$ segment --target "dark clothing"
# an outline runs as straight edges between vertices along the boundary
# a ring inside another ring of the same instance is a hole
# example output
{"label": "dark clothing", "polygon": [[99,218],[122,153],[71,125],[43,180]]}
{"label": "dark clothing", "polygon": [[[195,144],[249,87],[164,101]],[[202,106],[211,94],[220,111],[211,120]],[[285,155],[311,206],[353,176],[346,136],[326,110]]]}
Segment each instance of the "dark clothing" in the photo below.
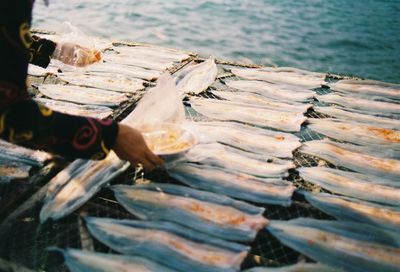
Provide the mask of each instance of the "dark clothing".
{"label": "dark clothing", "polygon": [[0,137],[10,142],[36,149],[40,149],[62,155],[69,159],[81,158],[94,159],[101,159],[105,157],[115,142],[118,131],[118,126],[116,122],[110,119],[106,120],[74,116],[57,112],[37,103],[30,98],[26,87],[28,63],[45,67],[49,64],[51,56],[57,45],[53,42],[30,35],[30,28],[33,0],[1,0],[0,5]]}

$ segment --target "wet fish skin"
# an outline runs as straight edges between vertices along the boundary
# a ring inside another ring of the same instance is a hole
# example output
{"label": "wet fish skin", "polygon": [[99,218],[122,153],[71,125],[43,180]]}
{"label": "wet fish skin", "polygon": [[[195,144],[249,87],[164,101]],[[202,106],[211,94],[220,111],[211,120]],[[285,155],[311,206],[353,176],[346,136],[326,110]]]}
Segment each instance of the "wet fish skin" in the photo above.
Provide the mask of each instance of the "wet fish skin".
{"label": "wet fish skin", "polygon": [[380,178],[374,178],[368,175],[361,174],[324,167],[305,167],[297,169],[297,170],[302,178],[307,181],[320,186],[323,188],[335,193],[372,202],[388,205],[400,207],[400,183],[383,180]]}
{"label": "wet fish skin", "polygon": [[247,242],[254,239],[258,231],[266,225],[267,221],[262,215],[264,209],[253,206],[244,202],[238,201],[219,195],[182,186],[170,184],[152,183],[147,185],[139,185],[133,186],[119,185],[111,187],[115,194],[116,198],[120,204],[133,214],[142,219],[151,220],[163,220],[178,223],[184,225],[201,232],[227,240]]}
{"label": "wet fish skin", "polygon": [[170,176],[191,187],[216,193],[229,196],[234,198],[246,200],[256,203],[260,203],[287,206],[291,206],[291,197],[295,189],[291,184],[279,179],[258,179],[252,176],[237,172],[207,165],[200,165],[185,163],[180,163],[169,168],[167,172]]}
{"label": "wet fish skin", "polygon": [[17,162],[4,161],[0,159],[0,184],[3,183],[8,183],[12,181],[12,180],[23,179],[27,179],[29,176],[30,171],[32,167],[29,165]]}
{"label": "wet fish skin", "polygon": [[304,254],[314,260],[330,266],[340,268],[346,271],[365,272],[386,271],[391,272],[397,271],[400,265],[399,250],[399,235],[392,232],[384,232],[380,229],[365,224],[345,221],[328,221],[302,218],[286,221],[272,221],[267,229],[284,244]]}
{"label": "wet fish skin", "polygon": [[383,229],[387,229],[395,231],[398,231],[400,227],[400,207],[395,208],[393,207],[370,203],[350,198],[322,193],[318,194],[314,194],[306,192],[303,192],[307,201],[313,206],[338,219],[348,221],[355,221],[377,226]]}
{"label": "wet fish skin", "polygon": [[0,140],[0,160],[12,162],[17,162],[37,167],[42,167],[48,161],[52,159],[52,155],[48,153],[38,150],[33,150],[20,146],[7,142],[3,140]]}
{"label": "wet fish skin", "polygon": [[125,254],[134,255],[138,255],[160,263],[178,271],[183,271],[206,272],[206,271],[219,272],[238,271],[242,262],[247,254],[249,247],[243,245],[225,241],[214,238],[170,222],[160,221],[148,221],[118,220],[103,218],[85,217],[89,231],[94,237],[114,250]]}
{"label": "wet fish skin", "polygon": [[244,270],[242,271],[245,272],[342,272],[344,271],[336,267],[331,267],[324,265],[320,263],[298,263],[294,265],[293,265],[278,267],[256,267]]}
{"label": "wet fish skin", "polygon": [[68,248],[64,249],[49,248],[50,251],[58,251],[63,254],[66,264],[71,272],[108,272],[112,271],[127,272],[131,271],[140,272],[174,272],[171,269],[143,257],[100,253],[88,251],[72,249]]}

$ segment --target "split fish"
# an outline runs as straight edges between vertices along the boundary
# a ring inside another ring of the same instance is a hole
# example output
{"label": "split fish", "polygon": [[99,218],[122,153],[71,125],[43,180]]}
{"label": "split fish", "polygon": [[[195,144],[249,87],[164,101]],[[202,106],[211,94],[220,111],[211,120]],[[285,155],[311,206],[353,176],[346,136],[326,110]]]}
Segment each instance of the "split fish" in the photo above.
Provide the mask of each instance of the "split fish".
{"label": "split fish", "polygon": [[150,45],[145,45],[143,46],[139,46],[117,47],[113,47],[114,51],[118,52],[121,57],[136,58],[152,61],[163,62],[172,61],[176,62],[180,62],[189,58],[190,58],[190,55],[194,55],[194,53],[173,49],[162,47]]}
{"label": "split fish", "polygon": [[256,203],[273,204],[275,205],[290,206],[291,202],[291,197],[295,189],[291,184],[280,179],[263,179],[234,171],[207,165],[201,165],[186,163],[181,163],[174,165],[168,169],[168,174],[172,177],[185,184],[195,188],[233,197],[238,199],[247,200]]}
{"label": "split fish", "polygon": [[146,185],[126,186],[128,185],[119,185],[111,187],[119,203],[130,212],[141,219],[148,220],[160,220],[174,222],[207,234],[213,236],[228,240],[236,241],[249,242],[253,240],[259,230],[263,228],[267,224],[267,220],[262,215],[264,208],[259,208],[255,206],[223,196],[208,192],[197,190],[182,186],[170,184],[152,183]]}
{"label": "split fish", "polygon": [[118,220],[102,218],[87,217],[86,221],[89,231],[94,237],[114,250],[121,253],[129,255],[138,255],[160,263],[178,271],[209,272],[223,272],[238,271],[242,262],[247,254],[249,247],[235,243],[222,240],[206,235],[170,222],[160,221],[146,221]]}
{"label": "split fish", "polygon": [[97,75],[108,74],[116,74],[124,76],[130,78],[135,78],[147,80],[152,81],[156,79],[160,76],[162,72],[160,71],[147,69],[139,67],[131,66],[127,67],[122,65],[103,63],[91,65],[85,68],[85,73],[90,75],[93,74]]}
{"label": "split fish", "polygon": [[259,80],[271,82],[275,83],[290,84],[296,86],[300,86],[306,88],[312,89],[321,87],[325,82],[324,80],[327,74],[307,71],[294,68],[284,67],[275,68],[273,67],[262,67],[264,68],[250,69],[233,69],[231,70],[234,75],[247,79],[254,80]]}
{"label": "split fish", "polygon": [[268,127],[283,131],[294,132],[300,131],[301,124],[307,119],[302,113],[293,114],[291,113],[260,108],[256,108],[249,106],[244,106],[233,102],[210,99],[196,99],[191,101],[191,106],[198,112],[210,118],[214,118],[219,120],[232,121],[237,121],[264,127]]}
{"label": "split fish", "polygon": [[150,56],[146,58],[127,57],[114,54],[113,55],[109,54],[105,54],[103,57],[106,63],[116,64],[118,65],[135,66],[147,69],[149,69],[157,71],[163,71],[168,68],[172,67],[174,63],[173,61],[164,61],[160,59],[155,58],[151,59]]}
{"label": "split fish", "polygon": [[302,102],[310,99],[315,96],[315,92],[294,86],[285,85],[266,82],[254,80],[228,80],[224,82],[228,87],[242,91],[246,92],[255,93],[266,97],[272,99],[279,101],[291,101]]}
{"label": "split fish", "polygon": [[304,180],[320,186],[325,189],[335,193],[372,202],[395,206],[400,206],[400,182],[395,186],[394,182],[386,181],[381,178],[374,178],[367,175],[330,168],[324,167],[308,167],[306,168],[301,168],[297,169]]}
{"label": "split fish", "polygon": [[256,267],[244,270],[242,271],[245,272],[344,272],[341,269],[327,266],[320,263],[296,263],[298,264],[288,266],[276,267]]}
{"label": "split fish", "polygon": [[186,94],[191,93],[198,94],[206,90],[215,80],[218,73],[217,67],[213,58],[209,58],[209,59],[201,63],[188,66],[184,68],[175,75],[174,76],[175,80],[178,90],[181,94]]}
{"label": "split fish", "polygon": [[58,100],[78,103],[81,104],[97,105],[102,106],[117,107],[122,103],[128,100],[128,98],[125,94],[109,91],[93,88],[82,87],[70,85],[43,84],[39,86],[39,91],[44,95],[53,99]]}
{"label": "split fish", "polygon": [[51,159],[52,155],[48,153],[38,150],[34,150],[30,149],[10,143],[0,139],[0,160],[12,162],[17,162],[29,165],[38,167],[42,167],[45,163],[47,161]]}
{"label": "split fish", "polygon": [[29,177],[29,173],[31,169],[31,167],[32,166],[21,163],[16,162],[4,161],[0,159],[0,185],[2,182],[7,183],[13,180],[20,179],[26,179]]}
{"label": "split fish", "polygon": [[328,221],[302,218],[286,221],[271,221],[267,229],[284,244],[304,254],[310,258],[324,264],[347,271],[362,272],[374,272],[378,271],[393,272],[397,271],[400,266],[399,239],[398,234],[391,232],[383,231],[379,228],[360,223],[344,221]]}

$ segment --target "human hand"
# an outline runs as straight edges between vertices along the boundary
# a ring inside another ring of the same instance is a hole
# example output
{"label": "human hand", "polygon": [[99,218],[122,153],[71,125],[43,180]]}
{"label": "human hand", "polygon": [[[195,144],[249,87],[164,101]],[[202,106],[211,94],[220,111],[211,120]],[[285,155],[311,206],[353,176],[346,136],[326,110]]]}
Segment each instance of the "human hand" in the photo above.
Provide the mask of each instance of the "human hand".
{"label": "human hand", "polygon": [[101,60],[101,55],[100,51],[96,50],[92,50],[73,43],[66,42],[58,43],[52,57],[61,61],[66,64],[75,66],[82,67],[92,64]]}
{"label": "human hand", "polygon": [[129,161],[132,166],[136,166],[138,163],[142,164],[146,171],[151,171],[158,166],[162,166],[164,163],[164,161],[154,154],[151,151],[146,144],[144,139],[141,133],[137,130],[128,126],[119,123],[119,129],[116,141],[113,149],[120,159]]}

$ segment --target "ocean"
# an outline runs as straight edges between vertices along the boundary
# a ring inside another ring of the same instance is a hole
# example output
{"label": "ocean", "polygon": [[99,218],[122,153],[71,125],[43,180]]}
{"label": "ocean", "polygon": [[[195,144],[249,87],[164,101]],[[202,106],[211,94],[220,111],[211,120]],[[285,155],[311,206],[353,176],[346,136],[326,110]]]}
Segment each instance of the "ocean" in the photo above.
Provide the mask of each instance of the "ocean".
{"label": "ocean", "polygon": [[266,65],[288,66],[315,71],[335,73],[385,81],[400,83],[400,0],[337,0],[333,1],[321,0],[216,0],[212,1],[158,0],[50,0],[50,7],[45,7],[42,0],[35,0],[33,27],[61,32],[65,29],[66,20],[87,34],[113,39],[145,42],[170,47],[195,51],[205,56],[210,55],[221,58]]}

